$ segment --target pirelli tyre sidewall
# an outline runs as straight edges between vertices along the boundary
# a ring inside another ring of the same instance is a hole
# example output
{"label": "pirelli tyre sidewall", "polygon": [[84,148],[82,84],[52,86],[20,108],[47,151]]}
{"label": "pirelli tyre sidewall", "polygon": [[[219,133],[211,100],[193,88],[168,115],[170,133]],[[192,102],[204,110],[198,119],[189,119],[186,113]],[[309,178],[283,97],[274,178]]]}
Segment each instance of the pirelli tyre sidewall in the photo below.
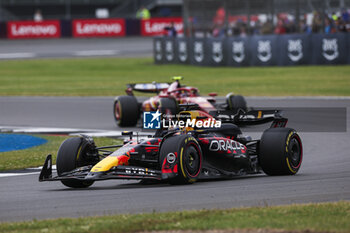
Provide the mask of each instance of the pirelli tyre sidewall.
{"label": "pirelli tyre sidewall", "polygon": [[286,128],[271,128],[264,131],[259,146],[259,152],[258,157],[260,166],[265,173],[269,175],[295,175],[299,170],[302,162],[303,156],[303,148],[300,136],[298,134],[294,129]]}
{"label": "pirelli tyre sidewall", "polygon": [[[64,141],[61,145],[58,151],[57,156],[56,164],[57,168],[57,172],[59,176],[66,172],[72,171],[73,170],[80,166],[81,163],[84,163],[83,158],[82,152],[87,150],[85,150],[86,143],[83,143],[84,138],[77,137],[69,138]],[[65,186],[75,188],[85,188],[90,186],[95,182],[91,181],[83,181],[71,179],[61,180],[61,181]]]}
{"label": "pirelli tyre sidewall", "polygon": [[160,164],[163,164],[169,153],[172,153],[176,155],[176,163],[178,167],[177,171],[177,177],[170,179],[170,183],[175,184],[186,184],[193,183],[197,181],[200,175],[202,167],[203,159],[202,151],[199,144],[195,138],[189,135],[178,135],[167,138],[161,145],[160,154]]}
{"label": "pirelli tyre sidewall", "polygon": [[114,104],[113,112],[114,114],[114,118],[118,126],[134,126],[136,125],[139,118],[140,114],[139,108],[137,100],[134,96],[120,96],[115,99]]}

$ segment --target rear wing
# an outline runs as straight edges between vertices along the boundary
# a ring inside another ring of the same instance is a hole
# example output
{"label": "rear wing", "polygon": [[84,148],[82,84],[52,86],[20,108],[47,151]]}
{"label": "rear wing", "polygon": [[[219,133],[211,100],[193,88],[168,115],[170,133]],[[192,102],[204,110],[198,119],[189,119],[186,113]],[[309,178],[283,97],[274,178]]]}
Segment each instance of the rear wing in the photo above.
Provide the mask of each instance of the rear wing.
{"label": "rear wing", "polygon": [[228,111],[213,111],[209,113],[215,118],[222,121],[223,122],[229,123],[233,123],[237,125],[255,125],[264,124],[269,122],[273,122],[272,123],[270,127],[272,128],[285,127],[288,121],[288,119],[283,117],[282,115],[282,111],[278,110],[251,110],[247,112],[240,110],[235,115],[232,111],[226,110]]}
{"label": "rear wing", "polygon": [[163,90],[168,88],[170,84],[171,83],[137,83],[135,84],[127,84],[127,86],[126,93],[129,95],[133,95],[133,93],[131,92],[136,91],[146,93],[158,93]]}

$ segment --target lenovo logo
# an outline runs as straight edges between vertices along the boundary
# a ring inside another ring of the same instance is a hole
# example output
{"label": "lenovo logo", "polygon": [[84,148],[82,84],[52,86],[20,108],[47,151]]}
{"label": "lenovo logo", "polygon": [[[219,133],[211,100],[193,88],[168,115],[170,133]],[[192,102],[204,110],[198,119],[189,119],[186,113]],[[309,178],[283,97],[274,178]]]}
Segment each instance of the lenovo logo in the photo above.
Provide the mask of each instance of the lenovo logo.
{"label": "lenovo logo", "polygon": [[[145,32],[148,33],[152,33],[150,34],[157,33],[162,33],[164,32],[164,28],[169,26],[169,23],[164,23],[166,22],[160,23],[155,22],[153,23],[149,21],[146,21],[145,24]],[[183,24],[181,23],[177,23],[173,25],[175,26],[176,31],[182,31],[183,29]]]}
{"label": "lenovo logo", "polygon": [[98,20],[74,20],[73,23],[73,36],[76,37],[93,37],[104,36],[102,37],[109,36],[124,36],[125,34],[125,21],[122,19],[106,19],[100,20],[102,19]]}
{"label": "lenovo logo", "polygon": [[12,25],[11,27],[11,31],[14,36],[31,35],[55,35],[57,31],[57,30],[56,26],[52,25],[44,26],[39,25],[31,26],[33,25],[26,26],[22,26]]}
{"label": "lenovo logo", "polygon": [[9,22],[8,25],[8,37],[11,38],[48,38],[52,37],[56,38],[60,36],[60,26],[59,21],[45,21],[41,22],[23,21],[18,21],[14,22]]}
{"label": "lenovo logo", "polygon": [[172,22],[173,23],[175,28],[178,33],[182,33],[183,31],[183,25],[182,18],[151,18],[153,19],[145,20],[141,20],[141,34],[144,36],[151,36],[162,35],[166,34],[166,32],[165,28],[170,26]]}
{"label": "lenovo logo", "polygon": [[105,23],[99,24],[86,24],[84,25],[80,23],[77,23],[77,27],[76,29],[78,34],[103,34],[120,33],[122,29],[121,25],[117,23],[111,24],[103,24]]}

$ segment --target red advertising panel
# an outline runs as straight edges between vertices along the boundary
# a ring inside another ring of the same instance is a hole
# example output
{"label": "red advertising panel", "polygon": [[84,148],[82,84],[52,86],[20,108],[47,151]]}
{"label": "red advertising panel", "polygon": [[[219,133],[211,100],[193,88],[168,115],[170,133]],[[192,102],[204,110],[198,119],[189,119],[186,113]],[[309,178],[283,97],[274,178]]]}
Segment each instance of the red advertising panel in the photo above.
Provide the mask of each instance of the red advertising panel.
{"label": "red advertising panel", "polygon": [[32,21],[11,21],[7,23],[7,26],[8,38],[12,39],[23,38],[59,38],[61,34],[60,23],[58,20],[49,20],[47,21],[36,22]]}
{"label": "red advertising panel", "polygon": [[173,21],[174,25],[174,26],[178,34],[179,33],[183,33],[183,23],[182,18],[151,18],[153,19],[145,20],[141,20],[141,35],[144,36],[149,36],[164,35],[168,32],[163,28],[170,26]]}
{"label": "red advertising panel", "polygon": [[125,36],[125,20],[123,19],[85,19],[83,20],[73,20],[73,37],[106,37]]}

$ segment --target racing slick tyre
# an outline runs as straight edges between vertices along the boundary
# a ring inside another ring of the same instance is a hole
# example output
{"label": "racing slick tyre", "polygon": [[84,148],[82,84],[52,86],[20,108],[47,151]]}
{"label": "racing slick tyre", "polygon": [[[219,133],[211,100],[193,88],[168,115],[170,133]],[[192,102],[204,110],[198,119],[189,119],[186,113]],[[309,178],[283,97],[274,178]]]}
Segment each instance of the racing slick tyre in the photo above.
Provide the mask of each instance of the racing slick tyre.
{"label": "racing slick tyre", "polygon": [[239,109],[242,109],[245,113],[247,110],[247,106],[245,98],[243,96],[239,95],[228,94],[226,97],[227,104],[228,108],[228,110],[232,110],[235,113],[237,113]]}
{"label": "racing slick tyre", "polygon": [[269,175],[293,175],[297,173],[301,165],[303,155],[303,151],[301,139],[295,130],[288,128],[271,128],[266,130],[265,130],[261,138],[258,159],[261,167],[264,172]]}
{"label": "racing slick tyre", "polygon": [[160,152],[160,165],[163,171],[165,166],[172,166],[174,172],[177,172],[177,176],[170,178],[169,183],[174,184],[188,184],[196,182],[198,180],[202,167],[202,162],[203,158],[201,148],[196,139],[189,135],[182,135],[178,136],[173,136],[166,138],[161,145]]}
{"label": "racing slick tyre", "polygon": [[123,126],[121,127],[128,126],[134,126],[136,125],[139,118],[139,108],[137,100],[134,96],[118,96],[114,102],[114,118],[118,126]]}
{"label": "racing slick tyre", "polygon": [[160,112],[163,114],[167,114],[174,115],[178,113],[178,106],[177,101],[173,98],[160,98],[159,107]]}
{"label": "racing slick tyre", "polygon": [[[83,138],[77,137],[73,137],[75,138],[70,138],[65,140],[61,145],[58,151],[56,163],[58,176],[62,175],[62,173],[68,172],[73,170],[79,167],[84,166],[98,162],[96,158],[94,159],[97,161],[91,161],[91,157],[89,160],[86,155],[89,149],[90,144],[86,142]],[[66,186],[74,188],[85,188],[91,186],[95,181],[90,181],[70,180],[60,180]]]}

